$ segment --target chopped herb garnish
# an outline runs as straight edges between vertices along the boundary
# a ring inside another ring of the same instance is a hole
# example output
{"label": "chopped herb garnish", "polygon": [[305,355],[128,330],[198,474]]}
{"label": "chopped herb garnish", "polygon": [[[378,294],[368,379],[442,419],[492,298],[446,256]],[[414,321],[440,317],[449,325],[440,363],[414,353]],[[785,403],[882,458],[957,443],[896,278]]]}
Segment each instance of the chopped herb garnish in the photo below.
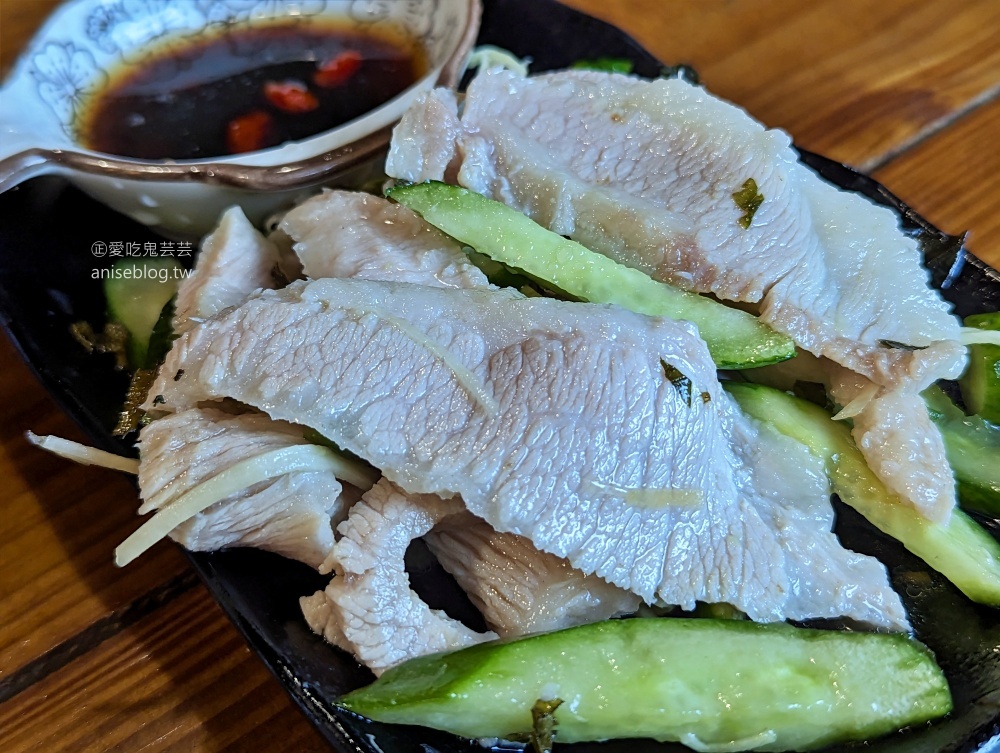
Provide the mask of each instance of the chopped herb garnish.
{"label": "chopped herb garnish", "polygon": [[554,716],[554,712],[564,702],[560,699],[555,699],[550,701],[538,700],[531,709],[533,728],[530,738],[530,742],[536,753],[552,753],[555,735],[555,728],[557,723]]}
{"label": "chopped herb garnish", "polygon": [[127,328],[116,322],[109,322],[105,326],[97,348],[101,352],[111,353],[114,357],[116,362],[116,368],[125,369],[128,364],[126,346],[129,337]]}
{"label": "chopped herb garnish", "polygon": [[91,353],[95,350],[97,336],[89,322],[82,321],[71,324],[69,330],[72,337],[85,349],[87,353]]}
{"label": "chopped herb garnish", "polygon": [[749,178],[744,183],[739,191],[733,193],[732,195],[737,207],[744,212],[738,221],[740,225],[743,229],[748,229],[751,225],[754,215],[764,201],[764,196],[758,192],[758,186],[753,178]]}
{"label": "chopped herb garnish", "polygon": [[[141,406],[146,399],[157,375],[159,367],[177,336],[173,331],[172,322],[174,314],[174,301],[172,297],[163,307],[151,333],[142,364],[134,371],[118,421],[113,431],[114,436],[125,436],[149,422],[149,418]],[[158,395],[154,398],[153,405],[159,405],[165,403],[164,395]],[[185,370],[179,368],[173,377],[174,381],[179,381]],[[122,329],[128,335],[123,325],[116,325]]]}
{"label": "chopped herb garnish", "polygon": [[172,323],[175,312],[175,297],[171,297],[163,307],[151,332],[143,363],[141,364],[142,368],[155,369],[161,364],[170,350],[173,342],[179,336],[174,332]]}
{"label": "chopped herb garnish", "polygon": [[884,339],[882,339],[877,342],[882,347],[892,349],[896,349],[910,351],[914,351],[926,349],[929,346],[917,346],[896,341]]}
{"label": "chopped herb garnish", "polygon": [[115,359],[115,367],[121,371],[128,367],[128,361],[126,347],[128,340],[128,330],[118,322],[108,322],[101,333],[97,334],[88,322],[77,322],[70,325],[70,334],[89,353],[111,353]]}
{"label": "chopped herb garnish", "polygon": [[661,67],[660,78],[677,78],[693,85],[700,85],[700,76],[695,68],[687,64],[679,64],[675,65]]}
{"label": "chopped herb garnish", "polygon": [[661,359],[660,362],[666,378],[675,388],[688,407],[692,407],[692,401],[693,387],[690,378],[685,375],[672,365]]}
{"label": "chopped herb garnish", "polygon": [[578,60],[570,66],[573,69],[591,70],[604,72],[626,74],[631,73],[634,67],[634,63],[630,60],[623,58],[618,58],[604,56],[594,59],[588,59]]}
{"label": "chopped herb garnish", "polygon": [[156,378],[157,369],[138,369],[133,374],[119,419],[113,431],[113,435],[117,437],[123,437],[134,431],[146,422],[145,412],[140,408]]}

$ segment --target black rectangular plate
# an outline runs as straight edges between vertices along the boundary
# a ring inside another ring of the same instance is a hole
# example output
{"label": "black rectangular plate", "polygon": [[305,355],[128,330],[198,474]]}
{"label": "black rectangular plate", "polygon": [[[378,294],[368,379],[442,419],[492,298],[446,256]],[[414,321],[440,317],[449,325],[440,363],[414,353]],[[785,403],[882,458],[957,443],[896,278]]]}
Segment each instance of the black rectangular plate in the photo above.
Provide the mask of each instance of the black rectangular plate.
{"label": "black rectangular plate", "polygon": [[[91,245],[98,242],[158,240],[149,230],[95,203],[59,178],[39,178],[0,197],[0,320],[21,353],[54,398],[86,430],[98,446],[114,451],[132,450],[110,435],[128,381],[105,356],[88,356],[69,334],[70,323],[83,320],[100,325],[105,313],[100,281],[91,279],[92,269],[111,262],[91,255]],[[352,753],[452,753],[482,749],[479,745],[431,730],[374,724],[338,710],[334,702],[338,696],[371,680],[371,673],[309,631],[298,608],[298,598],[325,587],[326,579],[302,565],[257,551],[236,550],[187,556],[219,604],[306,715],[337,750]],[[827,750],[881,753],[982,753],[1000,748],[1000,611],[971,604],[943,579],[844,506],[838,505],[838,533],[849,547],[885,561],[913,619],[917,637],[933,649],[951,684],[956,708],[945,720],[862,745],[836,746]],[[532,60],[533,71],[563,67],[579,59],[611,56],[633,59],[637,75],[659,76],[662,64],[619,29],[549,0],[486,0],[480,42],[498,45]],[[875,181],[817,155],[802,152],[803,160],[830,182],[865,195],[898,211],[906,228],[920,239],[935,284],[961,315],[998,310],[1000,274],[963,250],[960,240],[939,232]],[[678,753],[688,748],[648,741],[618,741],[609,743],[558,746],[564,753]],[[432,568],[413,576],[419,591],[436,595],[433,606],[460,609],[461,598],[442,571]],[[996,521],[981,521],[1000,538]]]}

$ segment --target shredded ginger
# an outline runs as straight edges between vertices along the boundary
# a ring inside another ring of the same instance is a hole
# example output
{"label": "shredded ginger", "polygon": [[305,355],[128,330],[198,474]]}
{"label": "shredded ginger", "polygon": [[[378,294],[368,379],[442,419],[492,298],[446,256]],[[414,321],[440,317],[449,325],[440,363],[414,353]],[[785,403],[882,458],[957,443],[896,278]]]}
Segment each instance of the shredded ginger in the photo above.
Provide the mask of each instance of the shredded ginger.
{"label": "shredded ginger", "polygon": [[865,410],[868,405],[876,396],[880,389],[879,384],[871,383],[862,389],[855,398],[854,398],[835,415],[833,417],[834,420],[843,420],[855,417]]}
{"label": "shredded ginger", "polygon": [[960,341],[965,345],[983,344],[1000,345],[1000,330],[987,330],[971,327],[962,327],[960,333]]}
{"label": "shredded ginger", "polygon": [[711,743],[700,740],[694,733],[686,733],[680,736],[680,743],[699,753],[735,753],[739,751],[752,750],[765,745],[769,745],[777,741],[777,734],[772,730],[766,730],[758,734],[725,743]]}
{"label": "shredded ginger", "polygon": [[414,342],[442,361],[453,374],[458,382],[466,392],[486,413],[490,417],[496,417],[499,413],[499,404],[487,387],[473,372],[464,365],[456,355],[430,338],[419,329],[403,319],[376,311],[365,309],[355,309],[358,313],[375,316],[388,323]]}
{"label": "shredded ginger", "polygon": [[34,445],[66,459],[85,465],[92,465],[134,474],[138,473],[139,463],[137,459],[124,457],[62,438],[50,435],[42,436],[37,435],[30,431],[26,431],[26,438]]}
{"label": "shredded ginger", "polygon": [[158,511],[116,549],[115,558],[117,566],[125,566],[170,533],[173,529],[217,502],[261,482],[294,472],[331,472],[338,478],[363,490],[371,488],[377,479],[377,473],[340,455],[329,448],[316,445],[297,445],[268,452],[239,462],[193,487]]}
{"label": "shredded ginger", "polygon": [[498,67],[513,71],[521,76],[527,76],[530,59],[522,59],[505,49],[491,45],[482,45],[474,48],[469,58],[467,69],[486,69]]}
{"label": "shredded ginger", "polygon": [[628,488],[592,480],[586,480],[586,485],[593,489],[603,493],[622,497],[626,503],[635,507],[650,509],[664,509],[670,507],[695,508],[701,506],[705,502],[703,492],[698,489],[670,488]]}

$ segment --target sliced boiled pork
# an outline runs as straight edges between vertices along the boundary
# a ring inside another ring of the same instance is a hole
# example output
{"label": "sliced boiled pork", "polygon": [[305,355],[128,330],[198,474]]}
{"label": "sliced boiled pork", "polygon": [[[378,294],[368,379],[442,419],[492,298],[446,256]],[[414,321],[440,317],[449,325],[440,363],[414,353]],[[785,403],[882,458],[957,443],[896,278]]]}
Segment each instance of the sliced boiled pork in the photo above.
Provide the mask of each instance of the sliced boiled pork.
{"label": "sliced boiled pork", "polygon": [[[423,536],[432,552],[477,606],[489,627],[502,637],[559,629],[635,612],[640,597],[573,568],[566,560],[538,550],[527,538],[497,531],[461,507],[461,512],[448,515]],[[395,542],[412,540],[411,522],[447,505],[425,495],[412,495],[410,504],[423,510],[406,511],[402,499],[395,499],[393,516],[381,518],[380,536],[367,535],[364,542],[370,568],[358,567],[359,558],[350,538],[343,539],[326,566],[337,573],[329,589],[302,601],[307,620],[315,629],[380,672],[390,660],[466,645],[469,633],[422,606],[405,585],[403,556],[406,551]],[[407,282],[435,287],[486,288],[490,283],[456,243],[407,208],[373,195],[329,190],[288,212],[278,226],[291,240],[309,278],[332,277]],[[355,508],[342,530],[356,536],[359,516],[371,515],[368,503]]]}
{"label": "sliced boiled pork", "polygon": [[[887,391],[902,389],[914,393],[913,383],[960,375],[966,354],[956,342],[960,325],[940,296],[930,288],[915,241],[901,234],[894,213],[826,183],[800,163],[787,135],[764,127],[738,108],[680,80],[647,81],[627,76],[573,70],[528,78],[510,71],[492,70],[477,76],[470,86],[459,116],[455,98],[442,90],[426,96],[405,117],[396,130],[387,165],[389,175],[412,181],[448,179],[513,206],[551,229],[659,279],[727,300],[757,303],[762,319],[806,350],[847,367]],[[926,493],[913,493],[898,464],[882,462],[873,448],[886,437],[874,434],[861,448],[880,477],[931,520],[946,521],[955,502],[953,483],[939,484]],[[933,426],[914,426],[929,452],[942,445]],[[761,203],[754,212],[738,197],[747,190]],[[948,468],[942,452],[931,452],[935,467]],[[909,416],[897,413],[891,420],[901,426]],[[891,454],[907,455],[908,447],[892,447]],[[886,415],[862,417],[870,425]]]}
{"label": "sliced boiled pork", "polygon": [[411,541],[424,535],[449,516],[465,513],[461,502],[430,495],[408,495],[384,479],[362,497],[339,528],[340,538],[322,569],[335,572],[335,576],[325,590],[300,600],[309,626],[330,642],[350,652],[377,674],[408,659],[427,654],[460,648],[498,637],[493,632],[477,633],[438,610],[433,610],[411,589],[404,565],[404,555]]}
{"label": "sliced boiled pork", "polygon": [[[526,538],[495,532],[487,523],[472,516],[458,499],[444,500],[434,495],[409,495],[383,479],[356,504],[338,530],[341,536],[321,570],[335,574],[328,588],[300,601],[310,628],[335,645],[349,651],[377,674],[405,660],[430,653],[456,649],[486,640],[564,628],[634,612],[640,599],[593,576],[585,576],[562,559],[537,551]],[[403,563],[408,544],[420,536],[468,594],[494,632],[477,633],[438,610],[430,609],[411,588]]]}
{"label": "sliced boiled pork", "polygon": [[239,304],[252,292],[261,288],[276,288],[275,273],[280,261],[279,250],[249,222],[239,207],[232,207],[224,213],[216,229],[204,239],[198,255],[194,272],[181,283],[177,294],[173,327],[175,333],[182,333],[198,322],[214,315],[227,307]]}
{"label": "sliced boiled pork", "polygon": [[[213,551],[232,546],[247,546],[264,549],[317,567],[327,558],[334,544],[334,526],[342,520],[353,497],[331,473],[295,472],[249,487],[242,492],[222,500],[175,528],[170,536],[192,551]],[[304,427],[277,421],[257,412],[233,414],[215,409],[193,408],[155,420],[141,431],[139,481],[143,502],[140,513],[163,509],[187,491],[238,463],[274,450],[309,443],[303,437]]]}
{"label": "sliced boiled pork", "polygon": [[641,601],[637,595],[608,583],[595,575],[584,575],[565,559],[540,551],[525,537],[497,531],[487,523],[466,512],[446,520],[425,537],[427,545],[446,571],[452,575],[482,614],[488,626],[503,638],[568,628],[633,613],[639,608]]}
{"label": "sliced boiled pork", "polygon": [[[443,180],[450,170],[461,184],[514,206],[553,230],[661,279],[727,300],[761,303],[762,318],[809,350],[827,356],[883,384],[895,378],[898,364],[920,356],[880,345],[885,340],[917,346],[958,338],[958,323],[939,296],[929,288],[915,242],[900,233],[893,213],[825,183],[799,163],[786,133],[766,129],[741,110],[679,79],[648,81],[626,76],[574,71],[531,77],[494,69],[475,78],[464,100],[461,118],[438,98],[426,98],[398,127],[387,165],[390,175],[414,181]],[[745,229],[740,220],[747,213],[733,197],[752,178],[763,200]],[[437,155],[441,133],[456,134],[450,158],[419,159],[422,143]]]}
{"label": "sliced boiled pork", "polygon": [[754,380],[790,391],[799,382],[822,384],[834,401],[845,408],[841,414],[853,421],[852,434],[868,465],[890,491],[919,509],[930,519],[945,521],[954,507],[956,498],[955,481],[947,460],[941,434],[931,420],[921,391],[934,381],[925,374],[914,374],[906,387],[893,390],[883,388],[864,377],[825,358],[818,359],[808,353],[800,353],[795,359],[753,371]]}
{"label": "sliced boiled pork", "polygon": [[427,223],[411,210],[380,197],[357,192],[326,191],[289,210],[278,227],[294,240],[293,249],[302,262],[306,276],[314,279],[329,277],[393,281],[445,287],[469,288],[490,286],[484,274],[472,264],[458,243]]}
{"label": "sliced boiled pork", "polygon": [[[743,488],[753,474],[737,456],[726,430],[735,410],[719,387],[712,361],[692,325],[633,314],[614,307],[525,298],[509,291],[449,289],[332,278],[259,293],[179,338],[153,390],[163,411],[182,411],[206,400],[232,398],[267,411],[271,416],[308,425],[377,466],[389,480],[408,492],[460,497],[469,510],[501,531],[526,537],[538,548],[653,602],[693,606],[696,601],[729,602],[759,620],[783,619],[797,582],[821,595],[837,592],[840,569],[826,566],[804,574],[785,552],[790,546],[808,550],[817,530],[790,517],[774,518],[767,495]],[[881,569],[880,595],[869,600],[892,605],[879,616],[848,602],[843,613],[892,627],[906,623]],[[183,368],[179,382],[166,376]]]}

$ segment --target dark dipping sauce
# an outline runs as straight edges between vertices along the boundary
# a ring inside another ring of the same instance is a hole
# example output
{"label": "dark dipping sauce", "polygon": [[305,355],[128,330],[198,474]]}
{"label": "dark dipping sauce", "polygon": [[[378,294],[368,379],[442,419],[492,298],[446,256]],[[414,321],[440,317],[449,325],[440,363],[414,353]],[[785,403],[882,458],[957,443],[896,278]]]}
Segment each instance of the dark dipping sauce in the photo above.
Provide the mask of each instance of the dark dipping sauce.
{"label": "dark dipping sauce", "polygon": [[422,76],[427,66],[418,45],[408,40],[367,35],[352,29],[315,25],[285,24],[232,29],[193,40],[175,40],[151,51],[144,61],[122,67],[89,103],[79,123],[79,140],[93,151],[145,159],[204,159],[266,148],[311,136],[355,119],[399,94]]}

